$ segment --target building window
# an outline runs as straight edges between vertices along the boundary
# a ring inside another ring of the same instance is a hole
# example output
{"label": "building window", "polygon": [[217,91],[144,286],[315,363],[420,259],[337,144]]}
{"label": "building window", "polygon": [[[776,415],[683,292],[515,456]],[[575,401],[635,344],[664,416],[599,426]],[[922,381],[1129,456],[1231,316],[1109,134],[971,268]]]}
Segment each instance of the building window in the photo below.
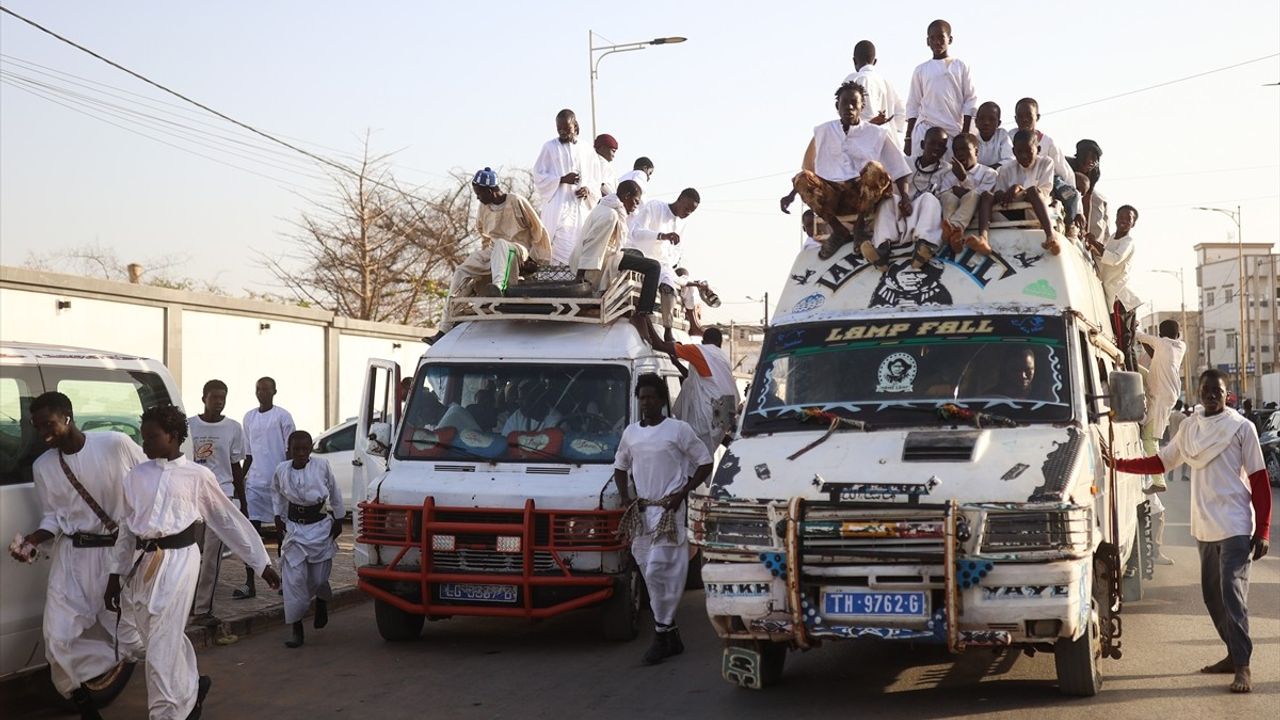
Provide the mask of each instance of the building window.
{"label": "building window", "polygon": [[1224,296],[1224,304],[1232,304],[1234,296],[1233,288],[1229,287],[1225,287],[1223,290]]}
{"label": "building window", "polygon": [[1229,349],[1234,349],[1236,346],[1236,331],[1226,331],[1225,333],[1226,341],[1225,346]]}
{"label": "building window", "polygon": [[1205,307],[1212,307],[1214,304],[1214,292],[1211,290],[1205,290]]}
{"label": "building window", "polygon": [[1216,349],[1216,334],[1206,334],[1206,348],[1211,351]]}

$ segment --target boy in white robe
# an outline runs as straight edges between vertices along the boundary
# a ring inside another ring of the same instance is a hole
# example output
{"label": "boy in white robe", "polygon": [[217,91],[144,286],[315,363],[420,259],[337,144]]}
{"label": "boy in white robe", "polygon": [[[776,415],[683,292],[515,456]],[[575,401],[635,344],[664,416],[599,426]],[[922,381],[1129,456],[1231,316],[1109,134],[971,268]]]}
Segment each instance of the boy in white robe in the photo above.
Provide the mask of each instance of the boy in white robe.
{"label": "boy in white robe", "polygon": [[1098,271],[1112,316],[1112,325],[1116,340],[1132,364],[1132,344],[1135,326],[1136,311],[1142,301],[1130,287],[1129,281],[1135,249],[1133,236],[1131,230],[1138,220],[1138,211],[1130,205],[1122,205],[1116,212],[1116,233],[1104,244],[1095,241],[1087,244],[1097,260]]}
{"label": "boy in white robe", "polygon": [[1139,459],[1121,459],[1105,455],[1106,462],[1122,473],[1158,475],[1186,463],[1191,469],[1190,533],[1197,542],[1201,563],[1201,590],[1208,613],[1229,654],[1224,659],[1200,669],[1205,674],[1235,674],[1229,688],[1234,693],[1251,692],[1250,662],[1253,646],[1249,633],[1247,601],[1250,565],[1268,554],[1272,501],[1270,485],[1255,426],[1225,403],[1227,375],[1213,368],[1200,375],[1199,395],[1203,408],[1185,420],[1170,443],[1157,454]]}
{"label": "boy in white robe", "polygon": [[[952,141],[953,156],[949,169],[944,175],[940,197],[943,217],[941,235],[957,255],[965,245],[964,232],[968,227],[978,207],[979,198],[994,193],[997,172],[977,160],[975,135],[969,134],[959,134]],[[974,246],[975,251],[980,251],[982,247]]]}
{"label": "boy in white robe", "polygon": [[[287,458],[287,438],[295,429],[293,418],[287,410],[272,403],[278,388],[272,377],[262,377],[255,384],[255,394],[260,406],[245,414],[243,424],[245,435],[245,454],[244,467],[246,491],[246,514],[258,529],[270,528],[274,518],[274,509],[271,497],[271,480],[276,465]],[[252,568],[246,567],[246,584],[233,592],[232,599],[245,599],[257,595]]]}
{"label": "boy in white robe", "polygon": [[[243,429],[239,423],[223,415],[228,391],[227,385],[218,379],[207,381],[202,389],[203,413],[189,418],[188,423],[191,440],[191,459],[198,464],[208,468],[213,472],[225,494],[232,498],[242,498],[245,492],[244,473],[241,463],[245,455]],[[205,526],[201,542],[202,564],[192,611],[193,621],[208,625],[218,624],[213,612],[214,596],[221,565],[222,545],[216,534]]]}
{"label": "boy in white robe", "polygon": [[1001,127],[1001,107],[996,103],[988,100],[979,106],[974,122],[976,128],[977,158],[979,163],[996,170],[1005,163],[1013,161],[1012,140],[1008,131]]}
{"label": "boy in white robe", "polygon": [[[615,456],[613,480],[617,487],[623,507],[627,508],[622,521],[622,534],[631,539],[631,552],[645,581],[655,622],[655,638],[641,660],[649,666],[682,652],[684,648],[675,621],[675,613],[683,591],[688,569],[689,553],[685,528],[685,505],[688,494],[709,477],[712,467],[712,457],[691,426],[680,420],[663,416],[662,411],[669,402],[666,382],[657,375],[647,374],[637,378],[636,395],[641,418],[623,431]],[[629,478],[635,482],[634,496]]]}
{"label": "boy in white robe", "polygon": [[[979,224],[978,233],[971,241],[986,251],[982,254],[990,254],[988,235],[993,207],[997,205],[1002,206],[1017,202],[1028,202],[1045,235],[1044,248],[1054,255],[1060,254],[1060,247],[1054,235],[1053,226],[1048,213],[1053,183],[1053,163],[1038,152],[1038,145],[1032,131],[1018,130],[1014,137],[1014,148],[1015,162],[1003,164],[997,172],[995,194],[979,198]],[[965,238],[966,245],[970,242],[971,238]]]}
{"label": "boy in white robe", "polygon": [[877,213],[875,228],[872,238],[861,242],[860,249],[863,256],[882,273],[890,271],[890,257],[900,250],[910,251],[912,269],[919,271],[939,250],[942,238],[941,215],[939,198],[945,177],[949,172],[943,158],[949,145],[947,132],[936,126],[925,131],[921,150],[911,162],[913,170],[907,181],[907,199],[911,205],[911,211],[904,223],[890,213]]}
{"label": "boy in white robe", "polygon": [[[292,637],[284,643],[289,648],[299,648],[304,642],[303,618],[314,598],[315,602],[314,628],[323,629],[328,621],[327,604],[333,598],[329,581],[333,558],[337,550],[336,538],[341,534],[345,508],[331,467],[326,459],[312,457],[313,441],[309,433],[296,430],[289,438],[290,459],[278,465],[273,476],[273,495],[275,507],[275,525],[283,537],[280,562],[284,604],[284,622],[292,627]],[[326,502],[330,511],[325,512]]]}
{"label": "boy in white robe", "polygon": [[1039,117],[1038,102],[1033,98],[1028,97],[1020,99],[1015,107],[1015,121],[1019,130],[1026,130],[1033,133],[1039,146],[1039,154],[1051,160],[1054,172],[1051,196],[1061,201],[1066,215],[1066,234],[1068,238],[1075,239],[1086,220],[1081,213],[1080,193],[1076,189],[1075,172],[1068,163],[1062,151],[1051,138],[1037,128]]}
{"label": "boy in white robe", "polygon": [[121,612],[121,625],[136,629],[147,662],[146,677],[150,720],[180,720],[198,718],[212,679],[199,675],[194,650],[184,631],[200,568],[200,553],[194,531],[202,521],[238,556],[274,589],[279,587],[279,578],[254,527],[223,492],[211,471],[188,460],[180,448],[188,433],[187,420],[179,407],[165,406],[147,409],[142,416],[143,451],[151,461],[136,466],[123,481],[124,510],[106,593],[107,609]]}
{"label": "boy in white robe", "polygon": [[741,396],[733,376],[730,358],[722,349],[723,335],[719,328],[705,328],[701,344],[679,343],[660,338],[651,324],[644,319],[635,323],[642,336],[656,351],[665,353],[688,365],[688,371],[672,409],[673,416],[688,423],[713,456],[720,445],[735,427],[736,412]]}
{"label": "boy in white robe", "polygon": [[680,246],[685,221],[697,208],[700,203],[700,195],[695,188],[685,188],[673,204],[655,199],[641,205],[629,219],[627,241],[624,247],[638,250],[646,257],[656,260],[660,263],[659,293],[663,327],[672,328],[675,305],[675,291],[680,284],[675,275],[675,266],[679,263],[682,253]]}
{"label": "boy in white robe", "polygon": [[930,127],[941,127],[950,136],[969,132],[972,118],[976,111],[977,99],[969,67],[963,61],[949,56],[949,47],[953,39],[950,23],[940,19],[929,24],[927,32],[927,44],[932,52],[932,59],[916,67],[911,82],[906,103],[907,127],[904,142],[904,153],[909,156],[920,153],[920,146],[912,142],[913,136],[918,142]]}
{"label": "boy in white robe", "polygon": [[544,144],[532,168],[533,181],[542,201],[541,221],[551,238],[553,263],[568,263],[578,231],[588,214],[600,199],[599,188],[592,188],[590,182],[584,182],[589,174],[590,150],[584,150],[578,142],[579,128],[575,113],[568,109],[563,109],[556,116],[557,137]]}
{"label": "boy in white robe", "polygon": [[[905,219],[912,213],[907,184],[912,171],[903,155],[894,144],[891,133],[882,127],[863,121],[861,115],[865,100],[865,91],[859,84],[848,82],[838,88],[835,94],[838,119],[817,125],[803,158],[801,171],[792,178],[792,191],[780,199],[780,208],[785,214],[797,195],[831,230],[819,251],[819,259],[829,259],[844,244],[874,235],[872,224],[891,224],[898,219]],[[848,228],[840,217],[856,216],[853,226]],[[897,191],[896,214],[892,201],[894,187]]]}
{"label": "boy in white robe", "polygon": [[[1165,436],[1172,410],[1181,395],[1182,362],[1187,349],[1186,343],[1180,339],[1180,327],[1177,321],[1168,318],[1159,324],[1159,335],[1151,335],[1139,329],[1135,333],[1136,341],[1151,349],[1151,361],[1145,380],[1147,403],[1147,418],[1143,428],[1144,450],[1149,454],[1155,454],[1158,442]],[[1164,475],[1153,478],[1153,485],[1158,492],[1167,489]]]}
{"label": "boy in white robe", "polygon": [[845,78],[845,82],[854,82],[863,87],[866,92],[866,100],[862,112],[862,119],[872,124],[884,126],[892,132],[895,144],[900,146],[903,141],[903,134],[906,124],[906,115],[905,104],[892,85],[883,74],[879,73],[877,67],[876,47],[870,40],[862,40],[855,45],[853,56],[856,71]]}
{"label": "boy in white robe", "polygon": [[661,271],[661,264],[633,249],[626,248],[628,234],[627,217],[641,204],[642,194],[638,185],[631,181],[619,183],[618,193],[605,198],[591,211],[582,227],[569,260],[569,270],[577,275],[579,281],[589,282],[603,293],[620,271],[634,270],[643,274],[643,282],[636,310],[640,315],[653,312]]}
{"label": "boy in white robe", "polygon": [[[112,566],[117,524],[124,514],[122,482],[130,470],[145,459],[140,447],[125,434],[113,432],[82,432],[75,423],[71,400],[63,393],[47,392],[32,400],[30,408],[31,424],[48,448],[32,465],[34,487],[41,511],[39,527],[23,538],[22,547],[9,550],[16,561],[34,562],[37,547],[50,540],[54,542],[43,615],[43,636],[52,682],[60,694],[70,699],[85,720],[99,718],[85,683],[113,670],[117,664],[113,642],[116,632],[115,616],[104,605],[103,596]],[[94,504],[82,497],[62,465],[63,461]],[[137,641],[122,627],[121,645],[129,646]]]}

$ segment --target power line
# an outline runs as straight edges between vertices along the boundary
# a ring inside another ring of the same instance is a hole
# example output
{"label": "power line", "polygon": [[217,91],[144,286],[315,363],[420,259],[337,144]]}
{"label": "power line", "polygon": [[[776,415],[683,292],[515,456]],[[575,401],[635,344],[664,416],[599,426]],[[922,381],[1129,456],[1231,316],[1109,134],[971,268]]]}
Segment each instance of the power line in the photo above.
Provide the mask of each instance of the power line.
{"label": "power line", "polygon": [[1193,79],[1259,62],[1265,60],[1280,57],[1280,52],[1221,67],[1209,70],[1125,92],[1042,113],[1046,115],[1054,113],[1060,113],[1144,92]]}

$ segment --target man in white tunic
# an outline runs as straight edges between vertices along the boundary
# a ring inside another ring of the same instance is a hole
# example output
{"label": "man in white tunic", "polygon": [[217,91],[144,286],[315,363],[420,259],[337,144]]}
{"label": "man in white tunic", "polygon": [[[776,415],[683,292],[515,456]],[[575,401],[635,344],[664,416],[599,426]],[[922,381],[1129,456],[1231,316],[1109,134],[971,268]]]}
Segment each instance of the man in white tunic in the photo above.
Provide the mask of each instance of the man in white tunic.
{"label": "man in white tunic", "polygon": [[634,270],[643,274],[643,282],[636,311],[642,315],[653,312],[662,267],[657,260],[644,257],[639,251],[626,248],[628,235],[627,218],[641,203],[642,191],[632,180],[619,183],[618,193],[606,197],[591,211],[582,227],[569,260],[569,269],[577,275],[579,281],[589,282],[602,292],[607,289],[619,271]]}
{"label": "man in white tunic", "polygon": [[720,329],[713,327],[704,329],[701,344],[676,343],[659,337],[651,322],[641,318],[635,324],[641,335],[656,351],[665,353],[687,364],[689,371],[683,382],[680,392],[672,408],[674,417],[688,423],[712,455],[734,428],[736,412],[741,396],[733,377],[730,359],[722,348],[723,336]]}
{"label": "man in white tunic", "polygon": [[[244,464],[246,479],[247,513],[250,520],[261,530],[264,523],[269,528],[274,520],[274,509],[271,493],[272,477],[276,466],[287,458],[287,438],[296,429],[291,414],[273,402],[278,389],[272,377],[262,377],[255,383],[255,394],[260,406],[246,413],[243,423],[245,435],[245,459]],[[233,599],[244,599],[257,595],[252,567],[246,567],[246,584],[233,592]]]}
{"label": "man in white tunic", "polygon": [[[112,562],[118,522],[124,515],[122,483],[129,470],[145,459],[139,446],[123,433],[105,432],[83,433],[76,425],[71,401],[64,393],[47,392],[32,400],[30,410],[32,427],[49,448],[35,460],[31,470],[41,513],[39,527],[23,539],[23,553],[11,548],[11,556],[23,562],[34,562],[35,548],[51,539],[54,543],[43,614],[43,636],[53,684],[61,695],[70,698],[84,719],[99,718],[85,683],[110,671],[117,666],[113,643],[116,627],[115,616],[104,607],[103,596]],[[122,644],[131,645],[137,637],[122,631]]]}
{"label": "man in white tunic", "polygon": [[1121,473],[1157,475],[1186,463],[1191,469],[1190,534],[1197,540],[1201,563],[1201,588],[1204,601],[1215,628],[1229,651],[1226,658],[1200,669],[1202,673],[1235,675],[1228,689],[1237,693],[1251,692],[1250,662],[1253,646],[1249,633],[1247,601],[1250,564],[1268,554],[1272,499],[1269,481],[1256,430],[1251,422],[1225,405],[1227,375],[1213,368],[1200,375],[1199,395],[1204,408],[1186,419],[1171,442],[1156,455],[1135,459],[1106,459]]}
{"label": "man in white tunic", "polygon": [[1104,244],[1097,241],[1088,242],[1087,246],[1097,259],[1099,273],[1108,305],[1112,312],[1112,324],[1117,342],[1132,364],[1132,342],[1136,310],[1142,301],[1132,290],[1129,285],[1130,270],[1134,254],[1134,241],[1131,230],[1138,220],[1138,212],[1133,206],[1123,205],[1116,212],[1116,233]]}
{"label": "man in white tunic", "polygon": [[875,44],[868,40],[861,40],[855,46],[853,56],[855,72],[845,77],[845,82],[854,82],[863,87],[866,92],[866,101],[862,111],[862,119],[872,124],[884,126],[891,131],[895,145],[901,146],[906,125],[906,114],[905,105],[895,89],[885,76],[878,72]]}
{"label": "man in white tunic", "polygon": [[[223,381],[215,379],[206,382],[202,390],[204,413],[188,418],[191,441],[191,459],[196,463],[208,468],[213,472],[225,494],[233,499],[245,497],[244,474],[241,462],[244,458],[244,434],[240,424],[222,414],[225,407],[228,389]],[[202,563],[192,611],[193,621],[210,625],[217,623],[212,608],[221,565],[222,545],[216,534],[206,526],[202,533],[201,549]]]}
{"label": "man in white tunic", "polygon": [[557,137],[544,144],[532,168],[533,181],[542,201],[542,223],[551,237],[552,247],[552,260],[557,263],[568,263],[578,231],[588,214],[600,199],[599,188],[592,188],[590,182],[584,182],[590,172],[590,152],[578,144],[579,128],[574,112],[565,108],[556,115]]}
{"label": "man in white tunic", "polygon": [[[709,477],[712,467],[712,457],[691,426],[683,421],[663,416],[662,411],[669,402],[666,382],[657,375],[647,374],[637,378],[636,394],[641,419],[624,429],[615,457],[613,480],[618,488],[622,505],[627,509],[622,521],[622,533],[631,539],[631,552],[645,581],[655,622],[655,639],[642,658],[644,664],[653,665],[684,650],[675,622],[675,613],[684,588],[688,568],[689,554],[685,529],[685,505],[688,494]],[[629,478],[635,483],[633,495]]]}
{"label": "man in white tunic", "polygon": [[304,643],[303,619],[314,597],[315,601],[314,628],[321,629],[328,624],[327,602],[333,597],[329,581],[333,558],[337,550],[336,539],[343,529],[340,519],[346,513],[331,467],[326,459],[312,457],[313,443],[310,433],[296,430],[289,438],[290,460],[283,462],[276,468],[273,479],[273,496],[275,508],[275,525],[284,538],[281,548],[281,571],[285,623],[292,627],[292,636],[284,645],[295,649]]}
{"label": "man in white tunic", "polygon": [[970,125],[977,108],[977,96],[968,65],[961,60],[949,56],[949,47],[952,41],[951,27],[946,20],[935,20],[927,27],[927,44],[932,52],[932,59],[916,67],[913,73],[906,103],[907,125],[903,151],[909,156],[920,153],[919,141],[930,127],[941,127],[950,136],[970,132]]}
{"label": "man in white tunic", "polygon": [[203,522],[238,556],[274,589],[279,587],[279,578],[253,525],[237,511],[211,471],[186,459],[181,447],[188,434],[186,418],[178,407],[164,406],[146,410],[142,417],[143,450],[151,460],[135,467],[125,479],[123,489],[124,509],[106,593],[107,609],[121,612],[121,625],[137,630],[141,646],[131,652],[145,654],[149,717],[153,720],[180,720],[198,718],[212,679],[199,675],[194,650],[185,633],[201,562],[195,535],[199,523]]}
{"label": "man in white tunic", "polygon": [[654,169],[654,163],[649,157],[641,156],[634,161],[632,170],[621,175],[618,179],[618,183],[629,180],[634,182],[640,187],[642,192],[647,191],[647,184],[651,179]]}
{"label": "man in white tunic", "polygon": [[616,188],[616,178],[613,163],[619,148],[618,141],[611,134],[600,134],[594,139],[593,152],[590,165],[591,171],[592,188],[598,192],[601,198],[615,192]]}
{"label": "man in white tunic", "polygon": [[[551,244],[549,236],[537,213],[525,197],[504,192],[494,171],[487,167],[474,174],[472,189],[479,203],[476,215],[476,231],[481,237],[481,246],[472,251],[455,270],[451,280],[449,294],[450,298],[473,296],[492,297],[505,295],[509,288],[519,284],[521,269],[528,260],[546,264],[551,258]],[[432,344],[454,327],[455,323],[445,320],[440,322],[438,335],[431,339]]]}
{"label": "man in white tunic", "polygon": [[[1180,339],[1180,327],[1176,320],[1168,319],[1159,323],[1159,336],[1151,335],[1139,329],[1134,335],[1138,342],[1150,348],[1152,353],[1150,366],[1146,376],[1147,418],[1143,428],[1144,449],[1149,454],[1155,454],[1158,441],[1165,436],[1171,411],[1181,395],[1181,366],[1186,350],[1186,343]],[[1153,485],[1159,492],[1167,489],[1164,475],[1153,476]]]}
{"label": "man in white tunic", "polygon": [[672,324],[676,299],[674,290],[681,285],[675,274],[675,268],[681,260],[684,222],[700,205],[700,195],[695,188],[685,188],[673,204],[657,199],[642,204],[630,218],[627,242],[624,247],[638,250],[646,257],[658,261],[661,266],[659,289],[663,327],[670,328]]}
{"label": "man in white tunic", "polygon": [[[817,125],[803,158],[801,171],[792,178],[792,191],[780,199],[780,207],[785,214],[797,195],[828,225],[831,231],[818,253],[821,259],[828,259],[842,246],[858,237],[861,241],[873,235],[872,223],[881,224],[887,212],[890,225],[894,221],[892,204],[893,188],[897,188],[897,218],[905,219],[912,214],[907,182],[911,175],[911,169],[893,141],[891,133],[883,127],[862,121],[861,114],[866,90],[852,81],[838,88],[835,95],[838,119]],[[857,216],[854,226],[851,230],[839,219],[843,217]]]}

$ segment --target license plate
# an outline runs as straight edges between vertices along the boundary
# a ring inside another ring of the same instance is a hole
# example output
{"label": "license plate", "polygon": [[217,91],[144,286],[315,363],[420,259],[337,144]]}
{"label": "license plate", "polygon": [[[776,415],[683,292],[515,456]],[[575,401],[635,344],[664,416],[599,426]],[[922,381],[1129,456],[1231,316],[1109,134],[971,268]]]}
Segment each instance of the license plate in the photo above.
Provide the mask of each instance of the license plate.
{"label": "license plate", "polygon": [[515,603],[517,599],[517,586],[509,585],[485,584],[464,584],[444,583],[439,586],[439,596],[445,600],[457,600],[502,603]]}
{"label": "license plate", "polygon": [[853,591],[851,592],[824,592],[824,610],[827,615],[867,616],[927,617],[927,604],[924,592],[887,592]]}

